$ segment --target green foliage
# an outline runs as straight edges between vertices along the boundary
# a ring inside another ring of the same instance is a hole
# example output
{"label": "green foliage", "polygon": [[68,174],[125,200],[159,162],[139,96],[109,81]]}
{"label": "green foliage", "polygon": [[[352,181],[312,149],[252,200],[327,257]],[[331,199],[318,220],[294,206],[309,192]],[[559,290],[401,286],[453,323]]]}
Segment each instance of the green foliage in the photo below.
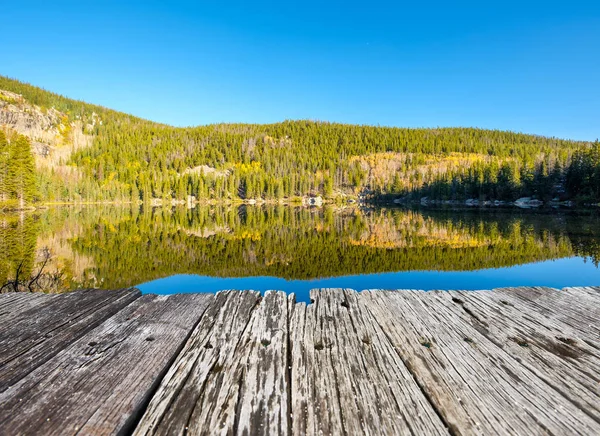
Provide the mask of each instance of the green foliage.
{"label": "green foliage", "polygon": [[596,215],[580,216],[569,214],[538,215],[529,213],[479,212],[420,212],[401,209],[362,211],[355,209],[336,210],[328,207],[321,210],[287,206],[168,208],[143,209],[94,206],[82,208],[53,208],[32,213],[5,215],[0,218],[0,280],[13,279],[16,268],[23,262],[23,277],[39,270],[35,254],[50,253],[52,257],[44,272],[60,275],[65,290],[80,287],[116,288],[134,285],[175,274],[196,274],[221,277],[275,276],[290,279],[303,279],[373,273],[426,270],[453,271],[503,267],[576,255],[590,257],[595,264],[600,258],[599,238],[600,220]]}
{"label": "green foliage", "polygon": [[0,88],[21,94],[26,101],[47,109],[53,107],[67,114],[69,119],[81,119],[94,140],[93,145],[74,154],[69,162],[76,175],[65,181],[61,174],[42,173],[38,175],[42,199],[108,201],[148,201],[154,198],[183,200],[188,196],[204,199],[241,199],[260,198],[274,200],[315,194],[331,198],[344,194],[375,196],[428,196],[441,199],[484,199],[513,200],[521,196],[574,198],[584,193],[598,200],[600,191],[593,185],[600,162],[590,154],[591,144],[518,133],[470,128],[408,129],[307,121],[289,121],[273,124],[222,124],[185,128],[167,126],[64,97],[33,86],[0,76]]}
{"label": "green foliage", "polygon": [[[519,134],[473,129],[406,129],[348,125],[305,121],[291,121],[269,125],[225,124],[183,129],[155,125],[142,121],[128,124],[129,128],[105,126],[97,137],[93,147],[80,151],[72,160],[88,177],[97,181],[99,185],[112,190],[132,191],[134,185],[139,192],[149,191],[154,198],[172,197],[181,198],[180,178],[184,179],[186,194],[201,198],[261,198],[272,199],[313,194],[331,197],[336,192],[354,193],[364,189],[377,192],[394,192],[394,178],[380,186],[366,176],[367,170],[356,164],[352,157],[388,152],[411,155],[410,167],[415,169],[426,156],[440,156],[459,153],[493,154],[494,158],[516,162],[534,154],[556,160],[566,152],[574,152],[579,145],[568,141]],[[484,163],[467,168],[460,168],[461,183],[467,183],[467,178],[479,180],[488,171]],[[200,167],[210,168],[211,172],[191,171]],[[424,177],[421,186],[429,181]]]}
{"label": "green foliage", "polygon": [[0,219],[0,285],[4,284],[10,279],[14,279],[18,269],[22,277],[28,277],[33,272],[36,256],[36,244],[40,229],[39,221],[31,215],[1,214]]}
{"label": "green foliage", "polygon": [[33,201],[37,191],[36,184],[35,164],[31,149],[31,145],[29,141],[25,136],[19,135],[14,135],[9,139],[4,132],[0,129],[0,207],[4,208],[17,206],[22,208],[28,203]]}

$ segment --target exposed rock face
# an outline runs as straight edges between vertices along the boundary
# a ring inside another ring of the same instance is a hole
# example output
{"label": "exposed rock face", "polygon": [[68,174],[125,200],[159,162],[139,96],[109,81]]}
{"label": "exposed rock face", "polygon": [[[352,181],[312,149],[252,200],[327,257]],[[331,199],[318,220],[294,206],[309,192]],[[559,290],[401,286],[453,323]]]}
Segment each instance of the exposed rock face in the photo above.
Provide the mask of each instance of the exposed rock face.
{"label": "exposed rock face", "polygon": [[201,165],[193,168],[189,168],[185,170],[184,174],[194,174],[201,175],[199,174],[209,175],[213,175],[216,177],[226,177],[230,175],[230,170],[218,170],[214,168],[207,165]]}
{"label": "exposed rock face", "polygon": [[318,196],[316,197],[304,197],[302,200],[303,205],[314,206],[315,206],[319,207],[323,205],[323,201],[322,197]]}
{"label": "exposed rock face", "polygon": [[36,157],[37,166],[55,167],[65,163],[73,151],[91,145],[93,138],[90,134],[85,133],[83,123],[79,120],[70,121],[67,115],[53,108],[46,110],[29,103],[18,94],[6,91],[0,89],[0,128],[7,128],[27,137],[31,140],[33,153]]}
{"label": "exposed rock face", "polygon": [[33,141],[48,144],[55,144],[60,137],[60,130],[61,120],[64,115],[53,109],[47,111],[43,111],[36,107],[28,104],[22,99],[20,95],[10,92],[0,90],[0,124],[28,137]]}

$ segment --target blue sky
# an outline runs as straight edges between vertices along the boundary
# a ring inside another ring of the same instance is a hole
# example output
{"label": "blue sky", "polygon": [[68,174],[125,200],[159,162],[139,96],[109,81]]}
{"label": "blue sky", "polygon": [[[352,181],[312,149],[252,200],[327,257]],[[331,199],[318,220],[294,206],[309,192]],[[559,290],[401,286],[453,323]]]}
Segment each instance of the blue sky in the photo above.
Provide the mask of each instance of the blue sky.
{"label": "blue sky", "polygon": [[305,0],[301,2],[181,1],[5,1],[0,2],[0,73],[70,96],[172,125],[195,125],[216,122],[274,122],[286,119],[314,119],[352,123],[417,127],[468,126],[503,129],[593,141],[600,136],[600,1],[503,1],[353,2]]}

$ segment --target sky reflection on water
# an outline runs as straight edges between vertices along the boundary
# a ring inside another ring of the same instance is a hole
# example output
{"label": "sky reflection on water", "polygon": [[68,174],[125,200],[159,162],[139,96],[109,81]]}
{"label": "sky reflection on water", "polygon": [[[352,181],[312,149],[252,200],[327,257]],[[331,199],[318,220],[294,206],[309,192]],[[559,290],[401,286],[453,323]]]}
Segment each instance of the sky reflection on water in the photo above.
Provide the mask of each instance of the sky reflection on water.
{"label": "sky reflection on water", "polygon": [[477,290],[499,287],[524,286],[548,286],[558,288],[573,286],[589,286],[600,285],[600,270],[591,262],[579,257],[571,257],[503,268],[486,269],[477,271],[443,272],[431,271],[417,271],[356,275],[310,280],[287,280],[275,277],[222,278],[193,275],[177,275],[148,282],[137,287],[145,293],[169,294],[176,293],[199,292],[213,293],[222,290],[230,289],[245,290],[249,289],[263,292],[267,290],[282,290],[288,293],[295,293],[297,301],[310,302],[309,291],[316,288],[351,288],[359,291],[366,289]]}

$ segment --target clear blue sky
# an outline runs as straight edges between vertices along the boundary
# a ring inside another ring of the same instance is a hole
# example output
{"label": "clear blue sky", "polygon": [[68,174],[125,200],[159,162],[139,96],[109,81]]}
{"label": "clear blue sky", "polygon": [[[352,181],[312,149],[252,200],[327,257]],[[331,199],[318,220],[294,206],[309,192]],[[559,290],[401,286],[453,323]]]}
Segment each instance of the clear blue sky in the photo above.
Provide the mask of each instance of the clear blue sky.
{"label": "clear blue sky", "polygon": [[590,1],[404,1],[236,1],[53,1],[1,0],[0,5],[0,73],[73,97],[172,125],[193,125],[217,122],[272,122],[288,119],[315,119],[353,123],[404,126],[471,126],[502,129],[589,140],[600,138],[600,2]]}

